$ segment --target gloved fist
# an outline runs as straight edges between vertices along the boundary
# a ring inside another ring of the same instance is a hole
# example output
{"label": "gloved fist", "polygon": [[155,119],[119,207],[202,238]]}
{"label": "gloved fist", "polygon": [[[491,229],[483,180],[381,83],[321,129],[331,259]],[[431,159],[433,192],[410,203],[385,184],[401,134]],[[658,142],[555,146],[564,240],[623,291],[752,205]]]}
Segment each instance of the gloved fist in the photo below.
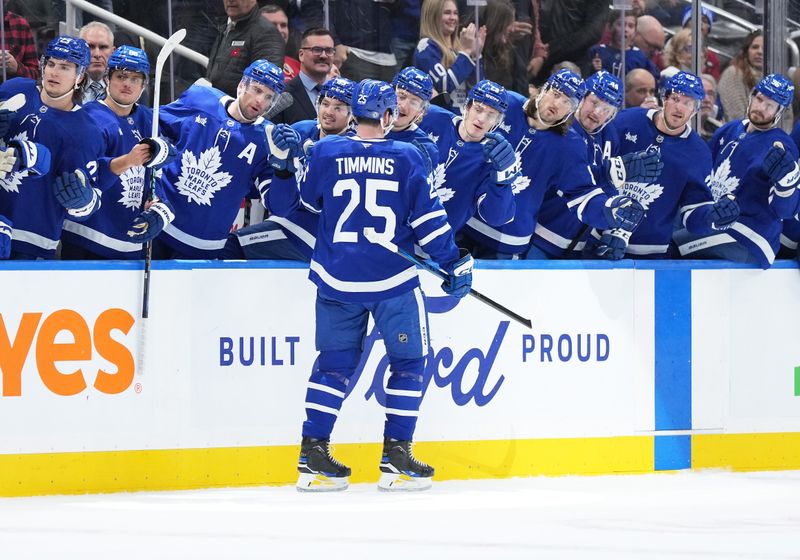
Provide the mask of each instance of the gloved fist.
{"label": "gloved fist", "polygon": [[11,220],[0,214],[0,260],[8,259],[10,257],[12,236],[12,224]]}
{"label": "gloved fist", "polygon": [[150,160],[144,165],[154,170],[158,170],[170,164],[178,156],[175,147],[166,139],[162,137],[149,137],[143,139],[138,143],[147,145],[150,150]]}
{"label": "gloved fist", "polygon": [[460,255],[459,259],[443,269],[448,273],[448,277],[441,285],[442,289],[448,294],[458,298],[463,298],[468,294],[471,288],[472,280],[472,273],[474,262],[470,253],[465,249],[459,249]]}
{"label": "gloved fist", "polygon": [[300,136],[291,126],[283,124],[279,124],[267,128],[266,133],[270,150],[269,162],[272,167],[279,171],[286,171],[294,174],[300,166],[299,159],[303,154],[303,149]]}
{"label": "gloved fist", "polygon": [[16,112],[5,109],[0,109],[0,137],[5,137],[9,130],[13,119]]}
{"label": "gloved fist", "polygon": [[83,209],[91,204],[96,196],[94,190],[87,184],[85,174],[79,169],[71,173],[65,172],[55,179],[53,184],[54,194],[59,203],[68,210],[76,210]]}
{"label": "gloved fist", "polygon": [[777,145],[773,145],[767,153],[762,164],[762,172],[769,178],[770,182],[785,188],[796,186],[800,179],[800,169],[797,162],[790,153],[788,153],[778,141]]}
{"label": "gloved fist", "polygon": [[29,174],[40,175],[44,175],[48,173],[50,169],[51,159],[51,154],[49,150],[46,146],[29,141],[23,140],[11,140],[8,144],[10,148],[14,149],[16,157],[16,163],[12,172],[27,170]]}
{"label": "gloved fist", "polygon": [[714,203],[710,212],[705,217],[706,223],[712,230],[725,230],[731,227],[738,218],[740,214],[740,209],[734,198],[730,194],[722,197]]}
{"label": "gloved fist", "polygon": [[645,212],[643,206],[636,200],[626,195],[618,195],[608,199],[605,204],[604,209],[604,215],[609,225],[609,229],[622,229],[630,232],[634,231],[644,217]]}
{"label": "gloved fist", "polygon": [[607,230],[602,234],[598,243],[592,251],[595,256],[609,260],[619,260],[623,258],[625,254],[631,234],[630,232],[620,229]]}
{"label": "gloved fist", "polygon": [[640,151],[626,154],[621,157],[626,173],[626,182],[654,183],[658,179],[664,166],[659,153],[655,151]]}
{"label": "gloved fist", "polygon": [[16,150],[11,147],[0,149],[0,179],[4,179],[18,168]]}
{"label": "gloved fist", "polygon": [[168,224],[175,218],[174,214],[167,204],[160,202],[156,202],[147,209],[142,212],[136,217],[127,233],[132,241],[144,243],[148,242],[155,238],[163,229]]}
{"label": "gloved fist", "polygon": [[511,144],[501,134],[490,132],[485,134],[485,140],[482,141],[483,152],[486,159],[491,165],[495,173],[495,183],[499,185],[508,185],[512,184],[519,174],[517,162],[516,154]]}

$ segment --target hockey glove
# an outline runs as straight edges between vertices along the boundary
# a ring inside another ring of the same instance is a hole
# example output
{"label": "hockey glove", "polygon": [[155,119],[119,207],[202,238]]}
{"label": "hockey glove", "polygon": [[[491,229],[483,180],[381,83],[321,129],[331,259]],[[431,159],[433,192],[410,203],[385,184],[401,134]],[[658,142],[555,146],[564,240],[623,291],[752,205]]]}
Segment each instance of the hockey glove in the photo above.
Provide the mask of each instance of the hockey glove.
{"label": "hockey glove", "polygon": [[776,188],[778,190],[794,189],[800,181],[800,168],[797,161],[787,152],[778,141],[767,153],[762,164],[762,170]]}
{"label": "hockey glove", "polygon": [[54,194],[59,203],[67,209],[72,216],[77,217],[87,217],[94,211],[96,203],[99,202],[97,192],[87,184],[85,174],[79,169],[72,173],[65,172],[56,178],[53,184]]}
{"label": "hockey glove", "polygon": [[705,217],[706,223],[711,229],[721,231],[730,228],[740,215],[740,210],[739,206],[731,195],[727,195],[722,197],[712,205],[711,210]]}
{"label": "hockey glove", "polygon": [[474,263],[472,256],[466,249],[459,249],[460,254],[460,258],[444,269],[448,276],[441,286],[446,293],[457,298],[463,298],[468,294],[471,288],[472,280],[472,271]]}
{"label": "hockey glove", "polygon": [[641,151],[623,155],[621,158],[625,168],[627,182],[653,183],[658,179],[664,166],[659,154],[654,151]]}
{"label": "hockey glove", "polygon": [[0,137],[5,137],[9,130],[14,116],[16,111],[10,111],[6,109],[0,109]]}
{"label": "hockey glove", "polygon": [[622,229],[630,232],[634,231],[644,217],[644,209],[638,201],[626,195],[620,195],[609,198],[604,205],[604,216],[609,225],[609,229]]}
{"label": "hockey glove", "polygon": [[18,168],[16,150],[11,147],[0,149],[0,179],[6,179],[7,176],[15,171],[15,168]]}
{"label": "hockey glove", "polygon": [[177,158],[177,153],[175,147],[166,138],[160,137],[149,137],[143,139],[138,143],[147,145],[150,150],[150,159],[144,166],[154,170],[158,170],[168,165]]}
{"label": "hockey glove", "polygon": [[11,140],[8,146],[14,148],[16,156],[16,163],[12,171],[27,171],[31,174],[36,175],[44,175],[48,173],[50,169],[51,159],[51,154],[49,150],[46,146],[29,141],[21,140]]}
{"label": "hockey glove", "polygon": [[136,217],[127,233],[132,241],[144,243],[151,241],[162,231],[164,227],[174,219],[174,214],[167,204],[160,202],[156,202],[147,209],[142,212]]}
{"label": "hockey glove", "polygon": [[497,133],[490,132],[485,135],[485,139],[482,143],[484,156],[491,165],[495,173],[494,180],[496,184],[505,186],[512,184],[519,174],[519,168],[515,151],[510,143],[501,135]]}
{"label": "hockey glove", "polygon": [[279,171],[286,171],[290,173],[295,173],[300,166],[299,159],[303,154],[300,135],[290,126],[283,124],[279,124],[267,128],[266,133],[270,149],[269,163],[275,169]]}
{"label": "hockey glove", "polygon": [[623,258],[625,254],[631,234],[630,232],[620,229],[612,229],[604,232],[593,252],[595,256],[609,260],[619,260]]}
{"label": "hockey glove", "polygon": [[8,259],[10,257],[12,236],[12,225],[11,220],[0,214],[0,260]]}

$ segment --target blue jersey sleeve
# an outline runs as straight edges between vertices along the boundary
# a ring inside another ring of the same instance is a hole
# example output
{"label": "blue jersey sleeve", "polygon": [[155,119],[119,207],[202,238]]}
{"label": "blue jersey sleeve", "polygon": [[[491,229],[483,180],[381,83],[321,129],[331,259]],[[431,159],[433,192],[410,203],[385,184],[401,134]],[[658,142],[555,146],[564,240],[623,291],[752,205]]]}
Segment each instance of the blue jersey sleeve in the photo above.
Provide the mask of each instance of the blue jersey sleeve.
{"label": "blue jersey sleeve", "polygon": [[414,66],[428,73],[433,81],[434,89],[440,93],[449,93],[459,88],[466,82],[467,78],[475,72],[475,63],[463,52],[458,54],[454,62],[450,68],[445,68],[442,64],[442,51],[440,45],[435,41],[429,38],[422,38],[418,44],[414,56]]}

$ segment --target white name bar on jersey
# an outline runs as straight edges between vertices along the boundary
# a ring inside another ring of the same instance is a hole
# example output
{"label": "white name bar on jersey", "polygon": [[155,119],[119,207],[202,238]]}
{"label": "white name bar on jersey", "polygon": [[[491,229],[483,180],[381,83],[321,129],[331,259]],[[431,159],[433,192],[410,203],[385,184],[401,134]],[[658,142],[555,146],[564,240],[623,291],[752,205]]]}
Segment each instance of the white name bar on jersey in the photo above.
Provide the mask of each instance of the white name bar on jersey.
{"label": "white name bar on jersey", "polygon": [[339,175],[347,175],[365,173],[390,175],[394,174],[394,159],[390,158],[374,157],[347,157],[343,158],[336,158]]}

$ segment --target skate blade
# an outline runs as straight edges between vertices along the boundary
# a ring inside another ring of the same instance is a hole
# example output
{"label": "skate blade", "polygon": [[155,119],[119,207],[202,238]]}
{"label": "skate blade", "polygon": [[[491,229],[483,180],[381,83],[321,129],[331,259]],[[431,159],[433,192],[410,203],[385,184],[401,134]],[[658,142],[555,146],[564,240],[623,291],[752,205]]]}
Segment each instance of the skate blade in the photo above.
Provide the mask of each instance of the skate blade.
{"label": "skate blade", "polygon": [[328,477],[321,473],[316,474],[306,473],[301,473],[296,484],[297,490],[301,492],[327,492],[342,491],[348,488],[349,485],[347,477],[340,477],[336,478]]}
{"label": "skate blade", "polygon": [[432,478],[413,477],[400,473],[382,473],[378,485],[378,489],[382,491],[422,491],[430,489],[432,485]]}

